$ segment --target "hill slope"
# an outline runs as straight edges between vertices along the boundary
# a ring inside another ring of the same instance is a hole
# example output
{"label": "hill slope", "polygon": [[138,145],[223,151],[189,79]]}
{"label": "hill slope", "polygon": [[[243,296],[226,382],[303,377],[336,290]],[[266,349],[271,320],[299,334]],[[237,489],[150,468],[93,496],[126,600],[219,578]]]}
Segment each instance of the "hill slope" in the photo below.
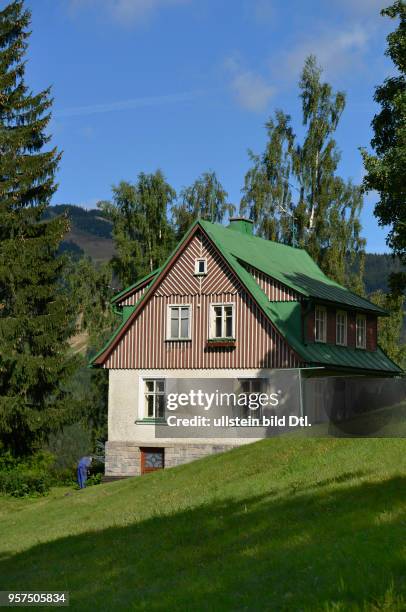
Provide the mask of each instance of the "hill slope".
{"label": "hill slope", "polygon": [[300,440],[275,439],[257,443],[173,469],[67,494],[59,489],[49,498],[30,500],[0,499],[0,587],[4,590],[70,590],[72,610],[316,610],[333,611],[362,610],[405,610],[406,441],[399,439],[328,439]]}
{"label": "hill slope", "polygon": [[114,244],[112,238],[112,224],[108,219],[104,218],[100,210],[96,209],[86,210],[79,206],[71,205],[56,205],[48,208],[47,217],[51,217],[65,213],[69,216],[71,228],[62,244],[62,250],[70,252],[77,256],[85,254],[91,257],[95,262],[100,263],[110,260],[114,253]]}

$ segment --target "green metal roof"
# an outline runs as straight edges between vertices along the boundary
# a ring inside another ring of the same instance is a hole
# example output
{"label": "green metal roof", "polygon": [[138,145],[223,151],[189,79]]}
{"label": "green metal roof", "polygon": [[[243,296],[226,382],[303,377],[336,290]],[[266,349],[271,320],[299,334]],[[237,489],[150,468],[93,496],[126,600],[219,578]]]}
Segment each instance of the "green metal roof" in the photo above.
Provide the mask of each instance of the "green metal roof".
{"label": "green metal roof", "polygon": [[[161,268],[152,272],[115,296],[114,301],[147,280],[152,279],[164,269],[196,225],[200,225],[217,247],[237,276],[275,327],[307,365],[346,368],[372,372],[384,372],[392,374],[400,374],[404,372],[380,350],[370,351],[321,343],[304,343],[302,336],[302,324],[301,303],[297,301],[285,302],[270,302],[244,264],[250,265],[273,277],[303,295],[350,306],[379,314],[387,313],[365,299],[358,296],[331,280],[325,275],[304,250],[296,249],[247,234],[239,233],[237,240],[236,232],[217,224],[201,220],[194,223],[180,243]],[[125,326],[132,313],[147,296],[147,290],[135,305],[125,310],[122,322],[105,346],[92,358],[92,363],[107,349]]]}
{"label": "green metal roof", "polygon": [[297,302],[268,302],[269,318],[285,337],[289,343],[303,359],[307,364],[329,366],[343,368],[354,368],[363,370],[402,374],[403,371],[379,348],[375,351],[370,351],[349,347],[344,347],[326,343],[305,343],[302,339],[301,305]]}
{"label": "green metal roof", "polygon": [[227,253],[240,261],[253,267],[276,279],[304,296],[317,298],[321,300],[382,314],[388,313],[368,300],[355,294],[329,278],[325,275],[305,250],[292,247],[240,232],[236,239],[236,232],[221,225],[202,220],[199,222],[223,254]]}
{"label": "green metal roof", "polygon": [[260,307],[277,329],[299,356],[309,365],[315,365],[332,366],[342,368],[353,368],[371,371],[384,371],[391,374],[404,372],[379,348],[375,351],[369,351],[347,347],[341,347],[325,343],[304,343],[302,337],[302,324],[301,303],[297,301],[277,302],[271,302],[245,267],[232,255],[228,253],[226,259],[235,272],[242,283],[250,292]]}

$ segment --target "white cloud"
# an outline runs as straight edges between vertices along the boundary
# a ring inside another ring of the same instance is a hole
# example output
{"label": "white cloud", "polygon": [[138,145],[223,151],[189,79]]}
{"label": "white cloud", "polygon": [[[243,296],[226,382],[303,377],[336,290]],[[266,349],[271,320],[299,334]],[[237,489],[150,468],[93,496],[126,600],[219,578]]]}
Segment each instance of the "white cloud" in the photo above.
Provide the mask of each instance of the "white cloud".
{"label": "white cloud", "polygon": [[159,105],[175,104],[193,100],[205,93],[204,91],[196,91],[182,92],[175,94],[165,94],[157,96],[153,96],[136,98],[119,101],[82,106],[72,107],[61,109],[56,108],[53,114],[56,117],[67,117],[91,115],[108,112],[128,110]]}
{"label": "white cloud", "polygon": [[312,38],[305,39],[284,55],[282,64],[286,70],[286,76],[289,78],[297,78],[303,66],[305,59],[308,55],[313,54],[317,57],[318,62],[329,76],[335,76],[347,70],[353,70],[362,63],[364,55],[368,45],[370,34],[368,29],[359,25],[355,25],[350,28],[339,31],[324,28],[320,33],[315,32]]}
{"label": "white cloud", "polygon": [[230,59],[226,61],[225,65],[231,76],[230,82],[230,86],[240,106],[248,111],[259,112],[265,110],[269,102],[275,91],[273,87],[259,74],[247,69],[242,68],[240,64],[234,59]]}
{"label": "white cloud", "polygon": [[113,19],[123,25],[132,25],[130,24],[145,22],[161,9],[169,8],[173,6],[187,4],[191,0],[69,0],[73,10],[77,10],[83,7],[92,6],[98,9],[101,8],[113,17]]}

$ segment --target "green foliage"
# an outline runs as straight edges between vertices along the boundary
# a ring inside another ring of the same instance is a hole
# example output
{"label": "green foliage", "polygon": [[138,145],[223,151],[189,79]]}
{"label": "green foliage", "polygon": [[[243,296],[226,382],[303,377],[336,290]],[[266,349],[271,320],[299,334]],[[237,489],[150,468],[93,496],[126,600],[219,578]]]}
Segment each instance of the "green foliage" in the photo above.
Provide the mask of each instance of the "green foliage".
{"label": "green foliage", "polygon": [[111,267],[107,262],[97,268],[89,257],[83,257],[78,260],[71,259],[67,268],[65,275],[68,294],[71,298],[71,306],[74,312],[77,313],[76,330],[79,333],[86,331],[90,334],[91,342],[96,339],[99,343],[105,332],[110,333],[115,321],[110,305],[110,301],[114,292],[112,286],[112,272]]}
{"label": "green foliage", "polygon": [[[333,135],[337,127],[345,105],[345,95],[341,92],[333,93],[331,86],[321,81],[321,71],[312,55],[305,62],[300,83],[303,119],[306,132],[302,143],[298,142],[291,126],[291,118],[279,110],[266,124],[268,138],[265,152],[260,156],[249,153],[253,166],[246,174],[240,210],[255,222],[259,236],[305,248],[327,275],[362,294],[363,256],[365,242],[361,237],[361,227],[359,217],[362,206],[361,189],[335,175],[340,157]],[[351,260],[350,268],[345,264]],[[292,190],[297,193],[293,197]]]}
{"label": "green foliage", "polygon": [[37,495],[44,495],[50,490],[50,474],[51,468],[54,462],[54,458],[52,454],[42,451],[25,460],[17,459],[7,452],[0,455],[0,493],[11,495],[15,497],[23,497]]}
{"label": "green foliage", "polygon": [[5,473],[0,472],[0,492],[3,494],[7,494],[16,497],[23,497],[35,495],[44,495],[48,493],[50,487],[49,486],[47,474],[40,474],[24,469],[16,469]]}
{"label": "green foliage", "polygon": [[253,165],[246,175],[240,209],[243,214],[249,214],[256,226],[258,235],[268,239],[291,244],[295,240],[292,231],[292,224],[288,215],[281,213],[281,209],[293,213],[294,205],[292,197],[290,181],[292,170],[292,158],[295,136],[290,125],[290,117],[279,110],[275,114],[275,119],[270,118],[266,124],[268,139],[265,151],[260,157],[249,150],[249,156]]}
{"label": "green foliage", "polygon": [[15,0],[0,12],[0,294],[0,440],[17,455],[32,452],[50,432],[54,431],[73,418],[75,407],[66,392],[66,384],[76,368],[76,360],[68,355],[68,339],[71,334],[73,322],[68,299],[60,283],[64,270],[64,259],[57,256],[60,243],[68,227],[67,218],[58,217],[45,221],[43,217],[55,188],[54,175],[61,156],[55,149],[42,150],[51,137],[47,134],[50,117],[51,99],[49,89],[36,94],[30,92],[24,82],[25,63],[30,15],[24,8],[22,0]]}
{"label": "green foliage", "polygon": [[83,420],[65,427],[62,431],[51,435],[46,448],[55,458],[53,469],[56,474],[62,473],[66,470],[72,472],[75,478],[75,472],[78,460],[82,457],[91,454],[93,446],[91,432]]}
{"label": "green foliage", "polygon": [[100,472],[98,472],[94,474],[91,474],[88,478],[86,482],[86,487],[97,485],[101,484],[102,480],[102,473]]}
{"label": "green foliage", "polygon": [[[77,427],[78,440],[83,440],[82,433],[86,430],[86,435],[90,437],[90,443],[87,447],[89,452],[96,440],[105,440],[107,436],[107,414],[108,370],[91,369],[87,367],[90,356],[109,338],[117,320],[111,308],[110,300],[114,292],[112,288],[112,267],[107,263],[96,267],[89,257],[84,257],[77,261],[71,259],[65,278],[66,290],[70,298],[70,304],[73,312],[76,316],[76,337],[82,342],[83,334],[85,338],[85,346],[79,345],[81,349],[85,348],[84,354],[80,356],[80,365],[70,383],[69,390],[72,397],[81,403],[82,408],[79,422],[74,426],[66,428],[52,438],[54,442],[58,439],[63,447],[70,437],[70,432]],[[75,337],[70,342],[75,347]]]}
{"label": "green foliage", "polygon": [[401,295],[395,295],[391,293],[385,294],[381,291],[377,291],[368,297],[372,302],[385,309],[389,312],[389,317],[379,317],[378,322],[378,340],[381,347],[391,359],[404,368],[406,367],[406,346],[402,341],[402,330],[404,315],[404,297]]}
{"label": "green foliage", "polygon": [[[82,413],[76,427],[82,428],[89,431],[91,443],[91,448],[93,448],[97,441],[104,441],[107,439],[108,393],[108,370],[101,368],[88,368],[87,365],[89,363],[90,355],[96,352],[95,345],[90,344],[86,354],[83,358],[82,367],[77,372],[72,382],[72,395],[80,400],[82,405]],[[101,343],[107,338],[101,335]],[[96,348],[100,347],[100,341]]]}
{"label": "green foliage", "polygon": [[98,206],[106,218],[110,219],[113,224],[113,236],[117,253],[112,262],[113,269],[123,286],[129,285],[144,275],[158,267],[164,262],[174,245],[174,232],[168,221],[168,212],[176,196],[175,192],[165,179],[162,173],[159,169],[153,174],[140,173],[135,184],[122,181],[119,185],[113,188],[113,201],[107,201],[99,202]]}
{"label": "green foliage", "polygon": [[[382,11],[381,15],[400,20],[397,28],[387,36],[388,46],[385,54],[391,58],[397,70],[396,75],[387,78],[382,85],[376,88],[374,98],[382,108],[372,121],[374,136],[371,143],[376,155],[369,154],[365,149],[362,152],[366,174],[363,185],[367,191],[374,190],[379,193],[379,199],[374,212],[381,226],[389,226],[387,242],[391,249],[406,265],[406,195],[405,184],[406,162],[406,5],[403,0],[398,0]],[[397,284],[406,287],[406,274],[399,274]]]}
{"label": "green foliage", "polygon": [[196,219],[200,218],[219,223],[223,222],[227,214],[231,215],[235,212],[235,207],[227,201],[228,194],[224,189],[217,177],[215,172],[205,172],[190,186],[183,189],[180,194],[180,202],[176,202],[172,208],[172,214],[176,229],[176,234],[178,239],[182,238],[185,233]]}

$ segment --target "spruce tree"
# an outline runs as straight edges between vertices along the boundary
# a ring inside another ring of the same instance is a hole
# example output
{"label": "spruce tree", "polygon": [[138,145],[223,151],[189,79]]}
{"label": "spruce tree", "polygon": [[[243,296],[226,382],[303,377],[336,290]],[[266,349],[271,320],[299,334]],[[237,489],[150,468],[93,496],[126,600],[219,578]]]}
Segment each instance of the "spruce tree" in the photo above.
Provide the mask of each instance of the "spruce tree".
{"label": "spruce tree", "polygon": [[68,356],[68,338],[72,330],[72,317],[61,281],[63,273],[64,260],[57,256],[58,247],[67,229],[66,218],[58,217],[45,221],[43,218],[56,187],[54,177],[61,156],[55,148],[43,150],[50,138],[47,132],[52,101],[49,89],[36,93],[31,92],[25,84],[25,56],[28,46],[30,15],[22,0],[15,0],[0,11],[0,445],[18,455],[31,453],[48,435],[70,420],[74,408],[66,391],[66,385],[75,367],[75,361]]}

